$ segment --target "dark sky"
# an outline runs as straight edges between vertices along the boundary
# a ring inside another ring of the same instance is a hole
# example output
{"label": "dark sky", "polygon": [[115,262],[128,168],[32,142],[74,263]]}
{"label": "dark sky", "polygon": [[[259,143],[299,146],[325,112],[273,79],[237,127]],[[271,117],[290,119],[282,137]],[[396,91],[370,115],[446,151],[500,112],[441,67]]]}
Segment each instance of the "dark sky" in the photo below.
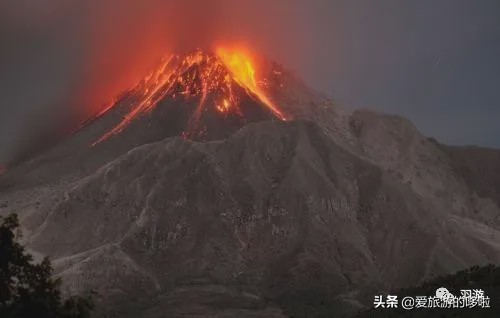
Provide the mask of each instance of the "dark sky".
{"label": "dark sky", "polygon": [[[230,17],[253,28],[252,21],[258,21],[253,37],[268,38],[259,42],[265,54],[280,59],[299,74],[312,86],[326,93],[346,108],[370,108],[402,115],[412,120],[423,133],[450,144],[471,144],[500,147],[500,11],[500,1],[494,0],[278,0],[273,2],[257,0],[232,1],[217,0],[221,4],[214,8],[210,0],[153,0],[143,1],[109,0],[78,2],[62,0],[0,0],[0,162],[5,161],[35,132],[54,125],[61,118],[53,118],[71,104],[83,77],[94,84],[105,83],[106,78],[91,78],[85,64],[95,37],[103,41],[119,38],[116,34],[135,36],[128,26],[139,20],[143,26],[137,39],[148,38],[142,35],[159,31],[143,23],[159,18],[150,16],[168,8],[154,7],[159,3],[174,3],[205,4],[192,10],[178,7],[179,17],[195,14],[197,20],[215,15],[216,19],[207,18],[198,29],[204,30],[215,21]],[[115,45],[119,52],[132,52],[137,45],[124,42]],[[237,16],[235,3],[239,3],[250,15]],[[94,68],[106,67],[109,59],[101,58]],[[107,22],[96,29],[87,27],[101,20]],[[193,18],[189,16],[181,20],[183,28]],[[217,10],[227,10],[219,16]],[[260,3],[251,10],[252,3]],[[117,27],[115,21],[123,21]]]}
{"label": "dark sky", "polygon": [[452,144],[471,144],[500,147],[500,1],[496,0],[391,0],[367,1],[335,0],[335,1],[310,1],[315,11],[313,24],[317,27],[314,66],[306,71],[309,82],[343,104],[351,108],[373,108],[392,113],[400,114],[411,119],[423,133]]}

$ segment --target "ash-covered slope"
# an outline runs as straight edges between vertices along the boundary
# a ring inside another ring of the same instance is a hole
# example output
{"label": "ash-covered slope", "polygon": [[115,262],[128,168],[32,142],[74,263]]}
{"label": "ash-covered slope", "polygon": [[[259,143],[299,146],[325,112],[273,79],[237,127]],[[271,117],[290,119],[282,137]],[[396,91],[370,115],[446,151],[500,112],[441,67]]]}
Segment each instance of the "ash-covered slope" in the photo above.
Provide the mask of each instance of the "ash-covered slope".
{"label": "ash-covered slope", "polygon": [[[383,114],[365,110],[361,110],[353,113],[348,119],[350,128],[356,140],[355,147],[358,154],[369,159],[411,187],[413,191],[424,199],[440,205],[442,209],[465,220],[474,220],[493,228],[500,229],[500,213],[498,195],[499,185],[495,180],[499,179],[499,170],[495,169],[495,158],[498,157],[499,150],[475,148],[464,148],[448,147],[422,135],[418,131],[408,120],[398,116]],[[480,172],[484,168],[489,172]],[[487,178],[480,177],[488,174]]]}
{"label": "ash-covered slope", "polygon": [[470,147],[443,146],[443,148],[450,156],[452,160],[454,169],[458,175],[462,177],[467,184],[482,198],[488,198],[492,200],[500,207],[500,150],[496,149],[491,149],[468,146]]}
{"label": "ash-covered slope", "polygon": [[102,297],[102,307],[124,316],[137,317],[148,309],[152,317],[157,317],[155,309],[174,317],[197,313],[202,317],[214,312],[245,316],[237,311],[281,313],[285,315],[303,310],[301,301],[307,299],[321,310],[356,309],[371,301],[374,293],[419,282],[425,277],[451,272],[468,265],[500,261],[497,231],[473,222],[465,222],[440,206],[417,195],[411,188],[379,167],[357,157],[337,145],[314,123],[298,121],[287,123],[260,123],[247,126],[225,141],[202,143],[176,138],[139,147],[72,185],[64,197],[38,226],[36,218],[27,217],[24,222],[37,230],[29,238],[31,248],[52,257],[66,284],[73,291],[96,289]]}

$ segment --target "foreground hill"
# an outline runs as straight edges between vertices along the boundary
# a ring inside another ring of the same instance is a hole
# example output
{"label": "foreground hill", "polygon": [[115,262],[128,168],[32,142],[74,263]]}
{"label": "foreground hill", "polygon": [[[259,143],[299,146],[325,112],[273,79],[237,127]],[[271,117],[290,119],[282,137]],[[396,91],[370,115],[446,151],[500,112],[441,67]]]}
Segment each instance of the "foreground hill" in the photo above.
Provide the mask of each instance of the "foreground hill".
{"label": "foreground hill", "polygon": [[224,316],[305,316],[312,308],[352,312],[369,305],[375,293],[418,283],[423,277],[447,273],[470,265],[500,262],[497,231],[493,228],[443,209],[441,203],[428,200],[415,192],[410,185],[382,168],[345,150],[330,139],[317,124],[306,121],[265,122],[248,125],[224,141],[200,143],[178,138],[171,138],[136,148],[84,178],[65,185],[63,189],[45,188],[52,196],[39,196],[39,210],[25,215],[24,224],[31,229],[29,244],[37,252],[51,256],[67,288],[73,292],[90,289],[99,292],[102,311],[130,317],[160,317],[159,312],[170,317],[192,314],[202,317],[214,312]]}

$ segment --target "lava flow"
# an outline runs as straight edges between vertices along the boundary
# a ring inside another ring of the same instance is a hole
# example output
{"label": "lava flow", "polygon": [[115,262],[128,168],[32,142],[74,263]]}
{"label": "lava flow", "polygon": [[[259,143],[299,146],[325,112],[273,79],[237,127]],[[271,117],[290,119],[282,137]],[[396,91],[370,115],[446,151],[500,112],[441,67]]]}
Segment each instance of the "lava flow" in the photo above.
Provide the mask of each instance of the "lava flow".
{"label": "lava flow", "polygon": [[[224,115],[231,113],[236,114],[241,114],[239,106],[239,97],[236,91],[237,86],[244,89],[250,97],[254,99],[269,110],[275,117],[281,120],[286,120],[285,116],[263,91],[257,81],[255,63],[249,54],[239,50],[231,50],[224,48],[218,48],[213,55],[200,51],[184,55],[171,55],[164,58],[159,67],[141,81],[131,92],[137,101],[130,111],[119,124],[93,144],[97,144],[121,132],[136,118],[152,111],[164,97],[174,98],[199,98],[199,104],[190,120],[189,129],[195,129],[202,113],[208,108],[207,99],[209,95],[213,101],[214,110]],[[115,105],[106,107],[105,113]]]}

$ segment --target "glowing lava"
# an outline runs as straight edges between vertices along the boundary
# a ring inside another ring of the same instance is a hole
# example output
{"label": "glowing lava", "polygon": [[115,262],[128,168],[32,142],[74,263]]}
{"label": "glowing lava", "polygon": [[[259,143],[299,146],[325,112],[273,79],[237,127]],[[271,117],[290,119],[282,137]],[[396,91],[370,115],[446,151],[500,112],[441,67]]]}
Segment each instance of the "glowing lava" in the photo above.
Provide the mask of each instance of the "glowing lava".
{"label": "glowing lava", "polygon": [[283,120],[286,119],[282,112],[273,104],[262,90],[258,87],[255,74],[256,72],[252,58],[245,52],[236,50],[230,51],[224,48],[217,48],[217,55],[233,75],[233,79],[242,86],[251,91],[255,95],[279,118]]}
{"label": "glowing lava", "polygon": [[[201,114],[208,108],[207,101],[209,95],[213,103],[214,110],[223,115],[231,113],[241,114],[239,107],[239,96],[235,93],[237,86],[245,90],[247,94],[265,107],[276,117],[281,120],[287,120],[284,115],[271,101],[261,89],[256,78],[256,71],[255,64],[249,54],[238,50],[230,50],[223,48],[218,48],[215,54],[208,54],[201,51],[196,51],[186,55],[171,55],[164,58],[159,67],[141,81],[131,92],[137,102],[119,124],[99,139],[93,145],[97,144],[121,132],[135,119],[144,114],[148,113],[155,108],[159,101],[167,97],[174,99],[179,98],[187,99],[197,97],[201,100],[195,112],[190,118],[189,129],[193,131],[197,128]],[[114,102],[112,106],[108,106],[101,114],[114,107]]]}

